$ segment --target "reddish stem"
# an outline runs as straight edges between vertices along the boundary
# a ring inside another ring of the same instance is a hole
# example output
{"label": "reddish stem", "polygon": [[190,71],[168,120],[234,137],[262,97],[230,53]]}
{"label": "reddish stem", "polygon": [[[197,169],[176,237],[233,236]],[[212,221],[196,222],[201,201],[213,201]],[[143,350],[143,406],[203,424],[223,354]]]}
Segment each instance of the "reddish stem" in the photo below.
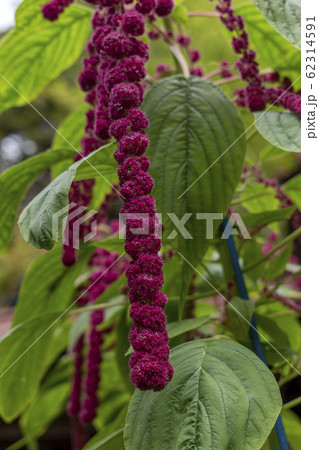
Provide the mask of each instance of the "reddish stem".
{"label": "reddish stem", "polygon": [[191,17],[191,16],[206,17],[219,17],[220,15],[220,14],[216,12],[198,11],[190,11],[186,14]]}
{"label": "reddish stem", "polygon": [[274,298],[282,303],[286,306],[292,309],[300,314],[301,312],[301,305],[297,303],[292,300],[285,297],[277,293],[273,293],[272,296]]}
{"label": "reddish stem", "polygon": [[72,417],[71,422],[72,420],[72,450],[82,450],[86,444],[88,440],[88,436],[85,425],[81,423],[78,417]]}

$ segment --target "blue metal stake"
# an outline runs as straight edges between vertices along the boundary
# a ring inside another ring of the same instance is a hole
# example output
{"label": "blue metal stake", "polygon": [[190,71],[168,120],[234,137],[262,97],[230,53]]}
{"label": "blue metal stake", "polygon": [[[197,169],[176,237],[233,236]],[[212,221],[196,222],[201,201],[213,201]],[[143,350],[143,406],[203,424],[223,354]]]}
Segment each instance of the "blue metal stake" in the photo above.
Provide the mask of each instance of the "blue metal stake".
{"label": "blue metal stake", "polygon": [[[238,254],[232,234],[230,233],[227,239],[227,244],[239,292],[241,298],[245,300],[249,300],[249,298],[244,278],[239,262]],[[256,322],[254,315],[251,320],[250,334],[255,351],[256,354],[263,363],[267,366],[267,363],[262,345],[258,334]],[[290,449],[283,424],[281,416],[279,415],[276,422],[275,427],[276,432],[280,447],[281,450],[290,450]],[[227,215],[223,221],[222,226],[223,232],[227,229],[228,219]]]}

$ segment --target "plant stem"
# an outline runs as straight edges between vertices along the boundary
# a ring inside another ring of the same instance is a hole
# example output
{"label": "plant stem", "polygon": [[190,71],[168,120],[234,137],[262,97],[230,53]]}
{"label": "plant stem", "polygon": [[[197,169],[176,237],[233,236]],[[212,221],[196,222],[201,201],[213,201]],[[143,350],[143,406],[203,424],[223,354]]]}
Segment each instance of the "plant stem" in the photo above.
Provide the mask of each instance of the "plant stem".
{"label": "plant stem", "polygon": [[[189,67],[185,58],[177,42],[174,39],[174,42],[170,44],[170,49],[174,57],[178,62],[182,70],[183,75],[184,73],[185,78],[189,78],[190,74]],[[163,20],[166,31],[173,31],[172,23],[170,18],[166,16]]]}
{"label": "plant stem", "polygon": [[301,307],[300,303],[298,303],[275,292],[272,296],[273,296],[273,298],[279,301],[284,305],[290,308],[294,311],[299,314],[301,313]]}
{"label": "plant stem", "polygon": [[209,80],[207,79],[213,78],[213,77],[221,74],[221,70],[219,69],[217,69],[213,71],[204,76],[204,79]]}
{"label": "plant stem", "polygon": [[290,409],[301,404],[301,396],[297,398],[286,403],[282,406],[282,410],[285,410]]}
{"label": "plant stem", "polygon": [[226,78],[223,78],[219,80],[214,81],[214,84],[219,85],[221,85],[229,83],[235,81],[241,80],[241,76],[239,75],[234,75],[234,76]]}
{"label": "plant stem", "polygon": [[186,60],[180,49],[180,48],[177,43],[172,44],[170,47],[172,53],[179,63],[182,69],[183,75],[186,77],[184,78],[188,78],[190,77],[190,73],[188,65]]}
{"label": "plant stem", "polygon": [[21,439],[17,441],[6,449],[9,450],[16,450],[20,449],[25,446],[25,445],[27,442],[26,438],[21,438]]}
{"label": "plant stem", "polygon": [[[237,81],[242,79],[241,75],[234,75],[234,76],[226,78],[221,79],[214,82],[214,84],[219,85],[227,84],[229,82]],[[273,71],[273,70],[268,68],[261,71],[260,70],[260,74],[265,74],[272,73]]]}
{"label": "plant stem", "polygon": [[294,372],[284,377],[280,378],[278,382],[278,386],[281,387],[287,383],[291,381],[300,375],[296,372]]}
{"label": "plant stem", "polygon": [[264,255],[258,260],[247,267],[243,270],[243,272],[247,272],[254,268],[263,262],[267,260],[279,250],[284,246],[290,242],[295,240],[296,238],[300,236],[301,232],[301,228],[299,228],[285,238],[275,246],[273,250]]}
{"label": "plant stem", "polygon": [[249,200],[265,196],[270,195],[272,193],[263,191],[264,192],[258,192],[245,197],[241,197],[238,199],[236,199],[231,202],[231,206],[236,205]]}
{"label": "plant stem", "polygon": [[213,12],[201,11],[190,11],[186,14],[190,17],[218,17],[221,15],[217,12]]}

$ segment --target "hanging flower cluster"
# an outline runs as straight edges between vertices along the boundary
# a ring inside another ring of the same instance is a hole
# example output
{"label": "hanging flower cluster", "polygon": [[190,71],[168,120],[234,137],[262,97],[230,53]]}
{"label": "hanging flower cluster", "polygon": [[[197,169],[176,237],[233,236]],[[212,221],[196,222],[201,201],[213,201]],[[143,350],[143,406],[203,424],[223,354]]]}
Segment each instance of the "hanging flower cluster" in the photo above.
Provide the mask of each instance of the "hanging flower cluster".
{"label": "hanging flower cluster", "polygon": [[235,66],[239,72],[243,80],[247,82],[246,88],[234,91],[238,98],[237,103],[240,106],[246,106],[251,112],[264,110],[267,104],[275,104],[284,108],[296,114],[301,115],[301,96],[281,88],[268,88],[264,85],[264,81],[276,82],[277,74],[267,77],[261,75],[259,69],[259,65],[256,58],[256,52],[249,47],[249,37],[245,27],[244,18],[240,15],[236,15],[232,7],[232,0],[218,0],[218,5],[214,8],[219,12],[221,22],[225,25],[228,30],[237,34],[232,39],[232,46],[236,54],[242,55],[236,62]]}
{"label": "hanging flower cluster", "polygon": [[[141,83],[146,74],[145,65],[148,59],[148,45],[135,38],[145,33],[145,19],[140,11],[148,14],[154,13],[160,16],[168,15],[174,6],[172,1],[162,1],[158,0],[156,4],[148,1],[139,1],[134,9],[121,10],[122,15],[110,8],[108,22],[112,27],[105,27],[99,31],[99,36],[96,40],[96,50],[108,57],[104,77],[106,96],[108,100],[108,110],[111,123],[109,133],[120,143],[114,155],[119,165],[120,192],[125,201],[120,213],[134,215],[126,223],[126,252],[131,256],[132,261],[126,273],[130,290],[129,297],[132,304],[130,314],[133,321],[133,326],[130,332],[130,339],[134,352],[130,359],[131,379],[137,388],[143,390],[152,389],[156,391],[163,389],[173,376],[173,369],[169,362],[168,336],[166,330],[166,318],[164,309],[167,299],[160,291],[164,281],[162,270],[163,262],[158,254],[162,243],[157,232],[156,208],[154,198],[150,195],[154,183],[148,172],[150,165],[148,158],[143,155],[149,145],[149,139],[145,131],[148,126],[148,119],[139,108],[143,101],[143,89]],[[135,235],[133,229],[140,226],[140,214],[146,214],[148,218],[148,235]]]}
{"label": "hanging flower cluster", "polygon": [[246,81],[248,85],[245,91],[247,106],[251,111],[256,111],[264,109],[266,105],[266,99],[264,95],[263,87],[259,72],[258,64],[256,60],[256,52],[249,48],[249,43],[248,34],[245,30],[245,25],[243,17],[239,15],[235,15],[234,11],[231,6],[231,0],[219,0],[219,4],[216,6],[216,10],[220,13],[220,19],[229,31],[236,33],[236,37],[232,37],[232,46],[235,52],[241,56],[236,62],[236,67],[241,75],[242,79]]}
{"label": "hanging flower cluster", "polygon": [[[101,348],[103,341],[103,335],[111,330],[100,330],[99,325],[104,321],[104,309],[92,311],[90,319],[90,327],[86,342],[84,336],[80,337],[73,350],[74,358],[74,368],[71,394],[69,400],[68,411],[70,416],[79,416],[82,423],[90,423],[96,416],[96,412],[98,405],[98,390],[100,378],[100,365],[102,361],[102,352]],[[79,306],[83,306],[94,303],[103,292],[110,287],[110,285],[116,281],[126,269],[128,265],[128,259],[120,259],[116,252],[108,252],[107,250],[100,248],[93,255],[89,264],[95,268],[88,281],[89,286],[79,298],[77,302]],[[87,353],[84,359],[84,350],[85,344],[87,344]],[[85,370],[85,378],[82,377]]]}
{"label": "hanging flower cluster", "polygon": [[[164,308],[168,298],[160,291],[164,282],[162,270],[163,261],[158,255],[161,245],[161,239],[157,232],[156,208],[154,198],[150,196],[154,183],[148,172],[150,165],[148,158],[143,155],[149,145],[149,139],[145,131],[149,124],[147,117],[139,108],[143,101],[144,92],[141,82],[146,74],[145,65],[148,59],[148,45],[136,38],[145,34],[145,18],[153,22],[155,15],[163,18],[172,12],[174,5],[173,0],[138,0],[134,6],[126,8],[120,0],[96,0],[98,7],[92,19],[93,36],[87,47],[89,57],[84,60],[84,66],[79,78],[80,87],[87,92],[86,101],[94,106],[87,114],[86,136],[82,142],[82,157],[99,147],[112,136],[120,143],[114,155],[119,167],[120,193],[125,201],[121,213],[132,214],[137,217],[127,221],[125,250],[133,258],[127,273],[130,290],[129,297],[132,305],[130,314],[134,324],[130,333],[130,339],[134,352],[130,360],[131,379],[135,386],[142,390],[152,389],[156,391],[163,389],[172,378],[173,370],[169,362],[169,351]],[[91,195],[91,186],[85,186],[84,191],[77,185],[71,189],[70,202],[77,196],[77,203],[88,202]],[[139,214],[147,214],[149,218],[149,234],[144,236],[134,234],[133,229],[140,225]],[[64,249],[63,261],[70,265],[75,261],[75,252],[68,244]],[[88,406],[86,415],[91,416],[95,399]],[[99,314],[95,321],[101,320]],[[125,4],[133,4],[131,0]]]}

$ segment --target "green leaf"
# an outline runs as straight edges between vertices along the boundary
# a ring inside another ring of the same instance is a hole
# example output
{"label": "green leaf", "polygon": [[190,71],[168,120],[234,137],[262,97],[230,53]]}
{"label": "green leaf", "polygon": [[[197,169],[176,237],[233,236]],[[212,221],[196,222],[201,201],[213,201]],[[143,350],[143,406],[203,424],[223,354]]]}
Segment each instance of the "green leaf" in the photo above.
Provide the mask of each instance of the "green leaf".
{"label": "green leaf", "polygon": [[266,18],[269,23],[283,36],[299,49],[301,49],[301,9],[300,0],[253,0],[260,11]]}
{"label": "green leaf", "polygon": [[255,125],[260,134],[269,142],[275,146],[287,151],[300,152],[301,150],[301,124],[300,117],[290,112],[270,111],[260,112],[254,113],[255,119]]}
{"label": "green leaf", "polygon": [[[99,429],[114,421],[122,410],[127,407],[131,397],[131,393],[127,390],[127,386],[123,381],[116,361],[114,352],[106,352],[103,359],[100,372],[101,374],[100,390],[101,396],[101,400],[97,410],[98,415],[94,422],[94,426]],[[116,334],[112,333],[110,344],[116,339]],[[115,429],[116,430],[125,424],[121,422]]]}
{"label": "green leaf", "polygon": [[81,250],[78,255],[78,263],[70,268],[63,265],[61,261],[61,249],[58,245],[53,251],[41,255],[31,266],[25,275],[19,295],[18,303],[15,312],[13,320],[13,326],[49,311],[63,311],[70,303],[74,295],[75,285],[75,281],[83,269],[93,250],[92,248],[86,248]]}
{"label": "green leaf", "polygon": [[[291,369],[291,364],[298,370],[300,370],[301,334],[300,318],[298,314],[294,314],[290,309],[278,301],[273,303],[258,306],[256,309],[256,318],[257,326],[261,334],[261,339],[263,342],[266,358],[269,364],[271,364],[273,372],[290,373]],[[270,342],[273,347],[267,343]]]}
{"label": "green leaf", "polygon": [[260,330],[261,334],[261,338],[266,340],[270,340],[270,342],[275,343],[276,348],[289,348],[289,340],[287,335],[284,330],[279,327],[276,321],[268,317],[257,314],[255,316],[257,325]]}
{"label": "green leaf", "polygon": [[125,449],[123,441],[123,427],[115,431],[110,433],[110,429],[111,428],[107,427],[102,430],[90,440],[84,448],[84,450],[108,450],[106,449],[112,450],[115,448],[119,450]]}
{"label": "green leaf", "polygon": [[296,175],[298,176],[293,177],[282,186],[283,190],[291,199],[294,203],[297,208],[301,211],[301,175]]}
{"label": "green leaf", "polygon": [[249,332],[250,328],[250,324],[254,311],[254,303],[249,300],[245,300],[238,297],[234,297],[228,305],[227,303],[227,308],[229,312],[229,327],[236,337],[242,342],[250,342]]}
{"label": "green leaf", "polygon": [[70,357],[66,357],[60,359],[57,363],[48,373],[45,377],[37,393],[32,402],[20,419],[20,426],[23,433],[29,441],[43,434],[51,423],[63,412],[65,411],[66,401],[70,392],[70,379],[73,369]]}
{"label": "green leaf", "polygon": [[[58,128],[52,143],[52,147],[53,149],[65,147],[70,148],[71,158],[73,159],[77,150],[77,152],[81,152],[81,147],[80,143],[81,139],[84,135],[84,128],[86,120],[86,116],[85,114],[90,107],[86,105],[81,108],[70,114],[64,121],[59,128]],[[52,178],[56,178],[59,174],[68,169],[72,162],[67,161],[63,161],[54,165],[51,170]]]}
{"label": "green leaf", "polygon": [[301,66],[301,51],[294,48],[279,62],[273,66],[274,70],[279,72],[282,77],[287,77],[295,81],[294,85],[295,91],[301,88],[300,68]]}
{"label": "green leaf", "polygon": [[263,185],[256,183],[247,186],[242,194],[243,199],[242,204],[249,212],[254,213],[260,213],[272,210],[279,209],[280,204],[279,200],[274,197],[273,188],[271,187],[266,187]]}
{"label": "green leaf", "polygon": [[89,30],[91,13],[74,5],[67,8],[57,21],[52,22],[44,19],[41,14],[42,0],[25,0],[18,9],[16,15],[16,28],[7,35],[0,45],[0,74],[0,87],[1,105],[0,112],[12,106],[20,106],[32,100],[53,80],[63,71],[74,63],[83,51]]}
{"label": "green leaf", "polygon": [[70,331],[69,337],[69,341],[68,346],[69,350],[72,350],[83,333],[88,329],[90,321],[90,313],[88,312],[83,312],[78,315],[74,321]]}
{"label": "green leaf", "polygon": [[199,328],[209,322],[213,319],[213,315],[205,315],[207,316],[198,317],[190,319],[184,319],[184,320],[167,324],[167,331],[170,338],[171,339],[175,337],[198,328]]}
{"label": "green leaf", "polygon": [[[161,81],[148,91],[143,108],[150,120],[151,125],[148,131],[151,143],[148,153],[151,161],[151,173],[155,181],[155,188],[153,192],[157,202],[158,212],[163,214],[164,236],[183,256],[187,260],[196,267],[208,248],[209,241],[206,237],[206,221],[197,219],[195,213],[225,213],[229,205],[240,177],[245,151],[245,144],[243,124],[235,108],[222,91],[210,82],[194,77],[186,79],[182,76],[175,76]],[[192,214],[185,226],[193,239],[185,239],[178,230],[175,238],[169,235],[175,232],[175,227],[167,213],[174,213],[178,219],[182,219],[185,213]],[[188,262],[182,260],[183,264],[181,297],[184,299],[193,271]]]}
{"label": "green leaf", "polygon": [[0,414],[5,421],[10,422],[21,414],[34,397],[39,387],[41,379],[50,361],[50,357],[52,337],[58,325],[56,313],[46,313],[16,326],[6,335],[0,340]]}
{"label": "green leaf", "polygon": [[287,433],[288,440],[293,450],[301,450],[301,425],[300,418],[292,411],[288,410],[284,410],[281,414],[286,433]]}
{"label": "green leaf", "polygon": [[263,446],[262,446],[261,450],[281,450],[280,447],[278,440],[277,434],[275,428],[274,428],[270,434],[267,440]]}
{"label": "green leaf", "polygon": [[[278,302],[259,306],[257,310],[261,317],[266,317],[274,323],[275,323],[280,330],[284,333],[286,337],[281,342],[278,337],[278,343],[282,346],[287,345],[287,338],[288,340],[288,346],[296,352],[300,354],[301,348],[301,329],[300,318],[298,314],[292,314],[290,309]],[[268,337],[276,343],[276,336],[272,336],[271,331],[265,327],[264,328]]]}
{"label": "green leaf", "polygon": [[265,226],[271,223],[290,219],[292,214],[294,210],[294,207],[289,207],[281,209],[269,211],[265,211],[260,213],[254,213],[247,215],[242,215],[242,219],[246,227],[251,228]]}
{"label": "green leaf", "polygon": [[4,251],[9,244],[13,228],[15,223],[16,213],[21,201],[25,195],[28,187],[32,184],[41,173],[49,168],[53,164],[59,161],[69,158],[71,152],[67,149],[56,149],[58,150],[44,152],[26,160],[10,168],[1,174],[0,179],[0,225],[1,229],[0,244],[0,252]]}
{"label": "green leaf", "polygon": [[43,190],[37,195],[23,211],[20,216],[18,223],[21,232],[25,240],[36,248],[52,249],[56,240],[58,239],[56,227],[53,223],[55,213],[60,217],[59,225],[62,219],[62,215],[66,217],[67,211],[65,211],[69,203],[68,196],[69,190],[73,180],[96,178],[101,176],[105,178],[106,186],[109,183],[114,182],[117,176],[116,171],[116,164],[113,155],[116,144],[112,143],[97,150],[89,155],[86,159],[82,159],[75,163],[66,171],[62,173],[56,178]]}
{"label": "green leaf", "polygon": [[[276,31],[272,27],[254,5],[247,5],[236,9],[236,13],[242,15],[244,18],[250,41],[253,49],[257,51],[258,55],[258,60],[264,68],[274,67],[274,65],[286,60],[292,52],[297,52],[300,56],[300,52],[289,42],[285,39]],[[298,66],[290,67],[290,71],[294,74],[293,79],[300,75],[300,62]],[[297,64],[297,60],[292,61]]]}
{"label": "green leaf", "polygon": [[237,450],[261,448],[276,421],[281,408],[281,398],[275,378],[266,366],[249,350],[237,343],[227,340],[205,339],[189,342],[173,349],[170,359],[175,371],[173,379],[162,392],[143,392],[136,390],[130,404],[124,432],[125,445],[127,450],[161,449],[176,450],[202,448],[206,450],[233,448]]}
{"label": "green leaf", "polygon": [[276,278],[282,274],[286,269],[286,267],[288,263],[292,253],[292,244],[289,244],[276,256],[268,263],[266,268],[265,275],[266,280],[269,281]]}
{"label": "green leaf", "polygon": [[52,143],[52,148],[54,149],[64,147],[68,147],[75,152],[74,148],[79,152],[81,151],[80,144],[81,139],[84,135],[84,129],[86,121],[86,113],[89,109],[89,105],[86,105],[68,115],[67,117],[58,128]]}
{"label": "green leaf", "polygon": [[[97,304],[100,303],[105,303],[117,298],[122,295],[121,294],[121,288],[127,284],[127,280],[125,274],[123,273],[120,278],[119,278],[113,283],[105,290],[102,293],[98,298],[95,303]],[[108,318],[111,313],[112,316],[117,312],[123,308],[124,307],[118,306],[119,307],[114,306],[116,307],[108,308]],[[109,251],[113,251],[115,250],[111,250]]]}
{"label": "green leaf", "polygon": [[[262,253],[260,245],[256,241],[252,239],[253,240],[246,241],[244,246],[243,261],[243,268],[244,270],[251,266],[255,262],[259,261],[262,257]],[[253,280],[257,280],[264,272],[265,266],[264,262],[253,267],[247,272],[248,276],[252,278]]]}
{"label": "green leaf", "polygon": [[67,382],[56,385],[50,389],[40,388],[35,398],[27,411],[22,417],[20,423],[24,435],[28,437],[36,437],[42,435],[46,430],[50,424],[57,417],[64,411],[70,390],[70,385],[69,380]]}
{"label": "green leaf", "polygon": [[86,445],[83,450],[123,450],[125,449],[124,445],[123,434],[125,419],[127,411],[127,406],[125,406],[114,421],[104,427],[91,439],[89,441]]}
{"label": "green leaf", "polygon": [[188,21],[187,10],[187,9],[185,6],[181,5],[177,5],[174,9],[171,16],[176,22],[182,25],[186,26]]}

